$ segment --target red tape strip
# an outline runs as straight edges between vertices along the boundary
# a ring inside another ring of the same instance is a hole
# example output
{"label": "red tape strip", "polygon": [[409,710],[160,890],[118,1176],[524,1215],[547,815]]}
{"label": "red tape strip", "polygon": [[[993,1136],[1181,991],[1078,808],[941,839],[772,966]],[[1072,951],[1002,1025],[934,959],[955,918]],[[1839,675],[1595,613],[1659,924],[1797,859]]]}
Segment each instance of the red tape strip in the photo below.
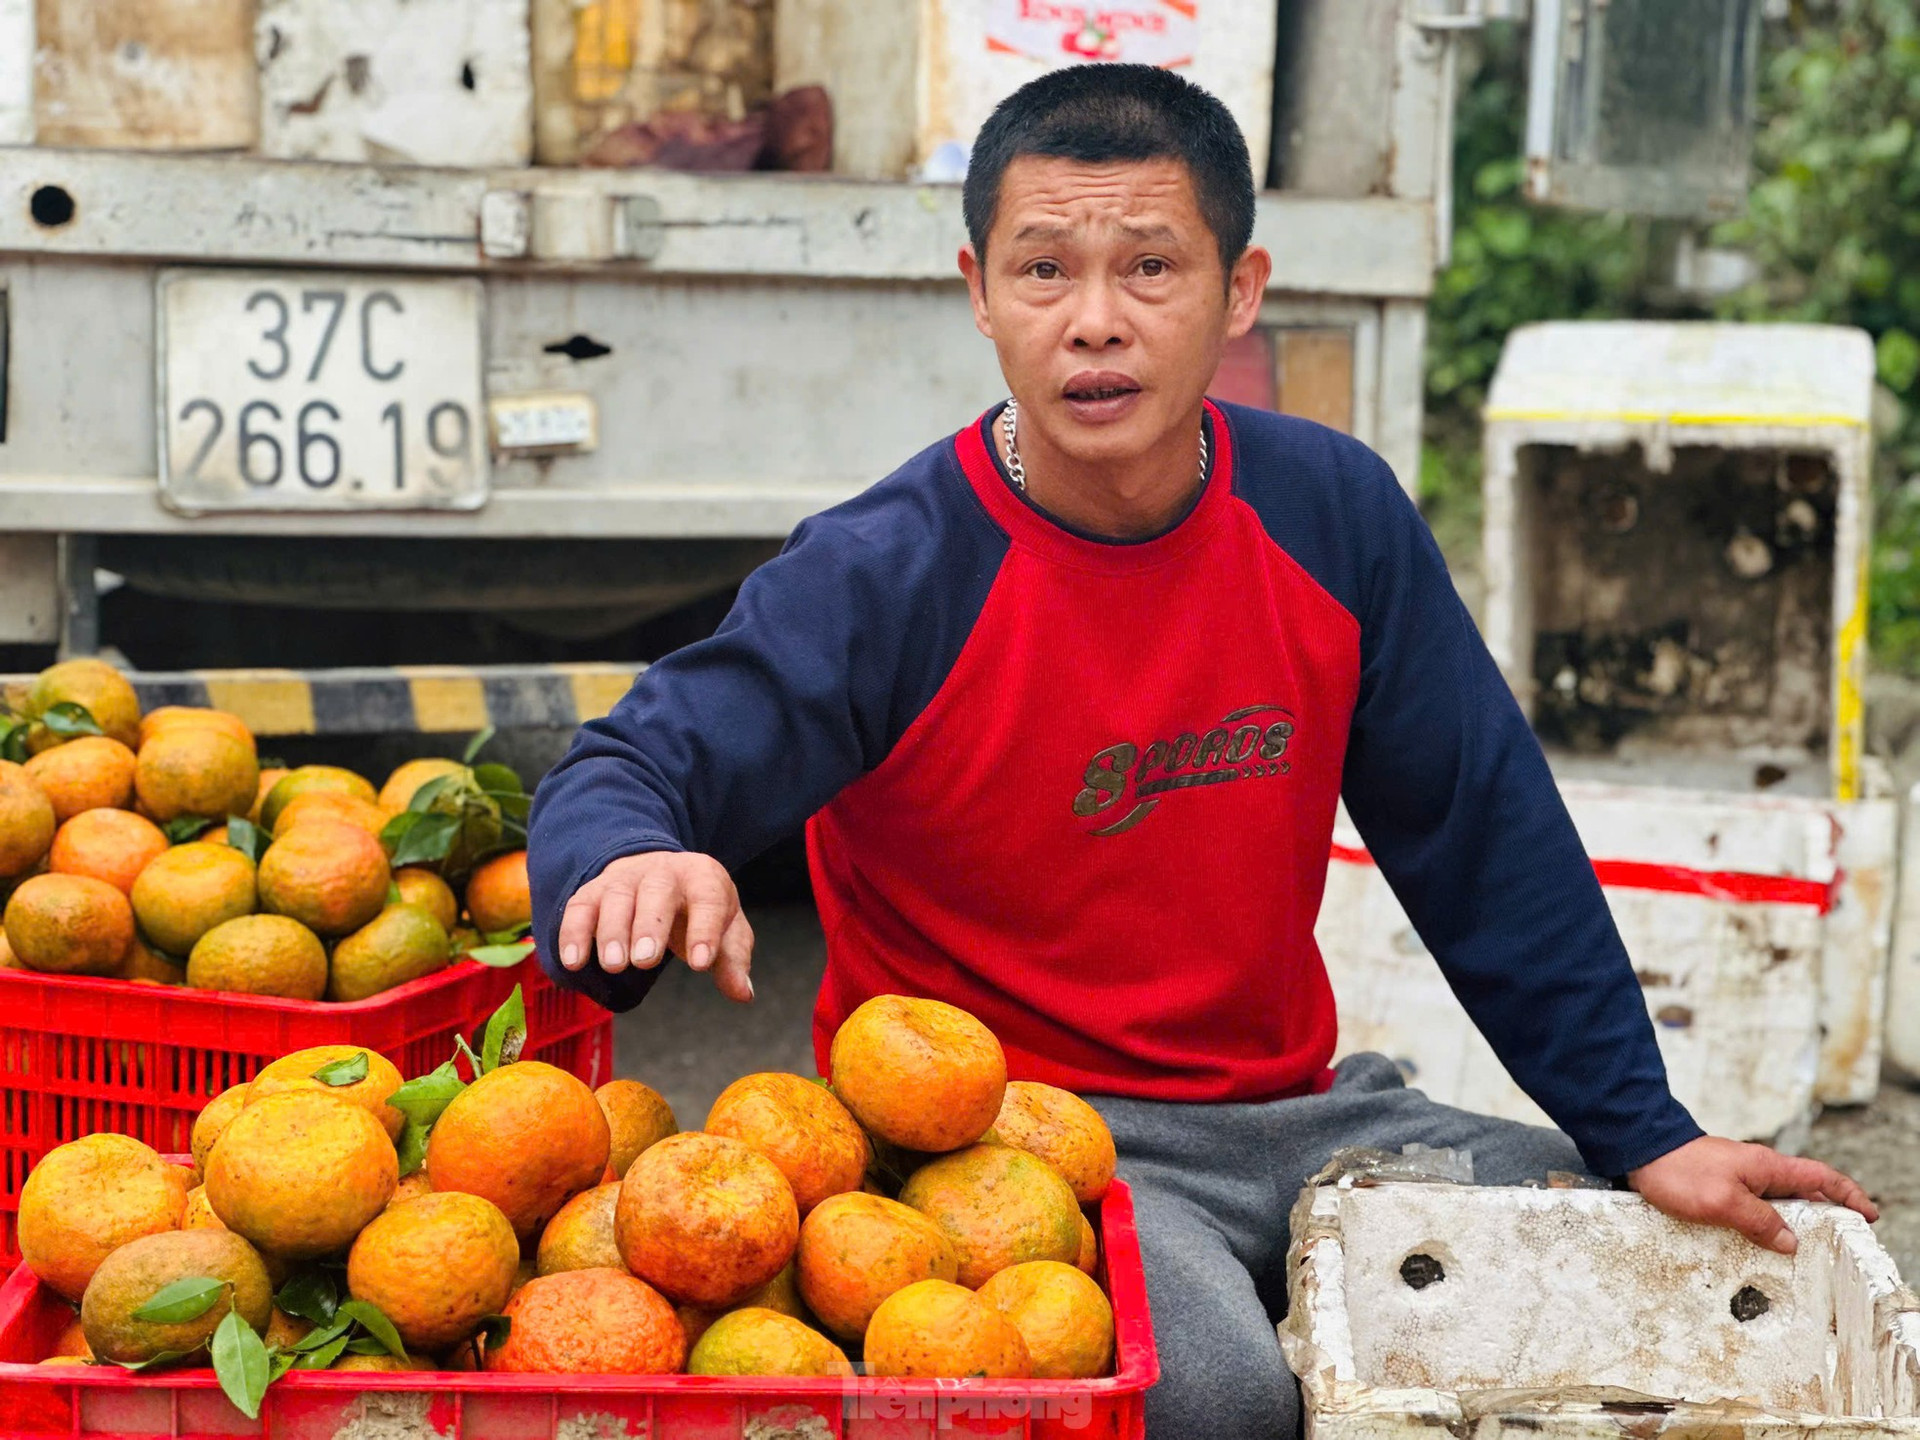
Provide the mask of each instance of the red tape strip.
{"label": "red tape strip", "polygon": [[[1823,915],[1832,911],[1837,881],[1827,882],[1784,876],[1771,876],[1742,872],[1709,872],[1681,866],[1618,860],[1597,860],[1592,863],[1602,887],[1695,895],[1727,903],[1769,903],[1811,907]],[[1366,850],[1334,843],[1330,849],[1331,860],[1370,866],[1375,862]]]}

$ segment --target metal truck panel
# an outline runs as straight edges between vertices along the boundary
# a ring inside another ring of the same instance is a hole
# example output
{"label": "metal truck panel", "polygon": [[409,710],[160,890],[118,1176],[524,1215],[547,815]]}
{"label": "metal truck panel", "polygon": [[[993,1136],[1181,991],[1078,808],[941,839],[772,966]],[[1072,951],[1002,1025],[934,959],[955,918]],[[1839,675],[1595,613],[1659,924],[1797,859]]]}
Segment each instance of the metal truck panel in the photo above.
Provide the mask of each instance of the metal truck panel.
{"label": "metal truck panel", "polygon": [[1793,1258],[1760,1249],[1733,1232],[1669,1221],[1636,1195],[1599,1190],[1490,1188],[1438,1183],[1372,1183],[1363,1173],[1307,1188],[1294,1212],[1289,1268],[1290,1310],[1280,1341],[1302,1385],[1308,1440],[1412,1440],[1448,1430],[1460,1437],[1566,1440],[1640,1440],[1661,1434],[1768,1440],[1807,1435],[1910,1436],[1920,1432],[1920,1306],[1862,1218],[1838,1207],[1793,1201],[1776,1206],[1801,1240]]}
{"label": "metal truck panel", "polygon": [[[196,260],[258,265],[281,253],[306,266],[394,256],[437,227],[474,226],[487,180],[467,173],[228,161],[142,162],[71,152],[3,152],[0,167],[23,192],[52,174],[74,183],[78,217],[56,235],[93,224],[100,257],[43,253],[0,263],[13,347],[8,443],[0,455],[0,527],[10,530],[235,534],[482,536],[783,536],[804,516],[857,493],[941,433],[957,428],[1004,392],[992,348],[977,335],[958,280],[942,268],[963,240],[954,188],[649,175],[560,176],[557,190],[586,210],[645,184],[659,197],[663,243],[656,263],[567,271],[480,263],[477,228],[458,241],[465,258],[395,268],[397,276],[482,270],[486,400],[543,396],[592,407],[597,446],[562,455],[496,455],[487,503],[469,516],[406,512],[383,521],[355,509],[292,517],[245,513],[179,517],[155,501],[155,287],[160,268],[106,258],[119,245],[169,252],[205,240]],[[1315,202],[1266,197],[1260,221],[1282,264],[1262,324],[1348,338],[1351,427],[1411,482],[1416,473],[1422,307],[1416,299],[1340,298],[1338,288],[1426,279],[1426,213],[1405,202]],[[155,171],[172,168],[209,199],[223,194],[247,240],[198,219],[170,238],[158,232],[193,209],[146,190]],[[246,353],[272,356],[262,317]],[[817,416],[830,409],[846,423],[821,428]],[[300,271],[326,289],[326,270]]]}
{"label": "metal truck panel", "polygon": [[260,153],[271,158],[478,167],[526,165],[532,156],[532,91],[527,0],[261,0],[255,26],[261,92]]}
{"label": "metal truck panel", "polygon": [[0,643],[50,643],[60,638],[58,537],[50,534],[0,534]]}
{"label": "metal truck panel", "polygon": [[[1791,1142],[1818,1103],[1857,1103],[1870,1099],[1877,1085],[1893,904],[1897,808],[1893,800],[1835,802],[1563,783],[1563,795],[1600,879],[1646,998],[1675,1095],[1714,1133]],[[1335,989],[1342,1054],[1374,1049],[1393,1057],[1433,1098],[1473,1110],[1542,1124],[1546,1119],[1514,1083],[1444,982],[1438,968],[1343,813],[1316,934]]]}
{"label": "metal truck panel", "polygon": [[[656,171],[459,170],[367,167],[264,161],[245,157],[129,156],[98,152],[0,149],[0,252],[233,263],[528,272],[549,268],[614,269],[624,275],[778,276],[793,279],[955,281],[957,251],[966,239],[957,185],[912,186],[769,174],[711,177]],[[1431,206],[1391,199],[1338,200],[1269,193],[1258,197],[1255,239],[1275,255],[1270,290],[1312,296],[1424,299],[1432,290],[1435,249]],[[547,224],[533,227],[525,259],[498,258],[482,246],[483,200],[500,195],[502,218],[521,205]],[[73,218],[57,226],[37,222],[28,203],[37,191],[58,188],[72,202]],[[631,232],[618,219],[634,196],[658,204]],[[573,238],[572,253],[543,254],[542,235]],[[659,245],[643,262],[615,247],[621,240]]]}

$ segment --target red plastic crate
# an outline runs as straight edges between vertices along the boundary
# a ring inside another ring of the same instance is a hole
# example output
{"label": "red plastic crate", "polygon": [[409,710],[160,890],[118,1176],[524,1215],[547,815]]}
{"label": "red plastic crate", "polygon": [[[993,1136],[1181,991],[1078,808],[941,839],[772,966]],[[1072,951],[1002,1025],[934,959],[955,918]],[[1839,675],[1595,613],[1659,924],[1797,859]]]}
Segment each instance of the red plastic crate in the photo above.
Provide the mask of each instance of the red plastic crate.
{"label": "red plastic crate", "polygon": [[258,1421],[249,1422],[227,1401],[210,1369],[137,1375],[112,1367],[37,1366],[74,1312],[22,1266],[0,1289],[0,1412],[7,1440],[49,1440],[256,1435],[278,1440],[332,1440],[339,1434],[429,1434],[447,1440],[564,1440],[568,1436],[643,1436],[650,1440],[744,1440],[747,1436],[808,1440],[944,1440],[950,1436],[988,1436],[1022,1440],[1143,1440],[1145,1392],[1159,1376],[1130,1192],[1117,1181],[1101,1205],[1102,1274],[1116,1317],[1116,1369],[1112,1377],[1082,1381],[819,1379],[646,1376],[571,1377],[456,1373],[370,1374],[291,1373],[270,1388]]}
{"label": "red plastic crate", "polygon": [[387,1057],[409,1079],[450,1059],[456,1032],[471,1035],[520,983],[528,1012],[529,1057],[556,1064],[596,1087],[612,1076],[612,1022],[607,1012],[580,994],[557,989],[531,959],[508,970],[467,961],[365,1000],[347,1003],[311,1002],[0,969],[0,1274],[18,1264],[15,1216],[27,1174],[51,1148],[93,1132],[130,1134],[165,1154],[187,1152],[192,1121],[206,1102],[289,1051],[333,1042],[365,1046]]}

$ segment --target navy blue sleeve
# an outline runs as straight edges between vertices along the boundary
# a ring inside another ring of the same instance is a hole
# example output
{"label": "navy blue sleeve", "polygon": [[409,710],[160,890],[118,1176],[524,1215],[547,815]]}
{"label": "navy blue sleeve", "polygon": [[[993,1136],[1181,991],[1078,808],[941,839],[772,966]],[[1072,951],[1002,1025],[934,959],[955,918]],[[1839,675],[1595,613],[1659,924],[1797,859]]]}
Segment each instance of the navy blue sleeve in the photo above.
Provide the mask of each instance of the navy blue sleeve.
{"label": "navy blue sleeve", "polygon": [[800,827],[841,789],[877,764],[939,688],[980,610],[1006,547],[967,485],[948,444],[931,449],[858,498],[801,524],[779,556],[751,574],[718,632],[651,665],[608,716],[582,725],[564,759],[538,786],[529,823],[529,870],[538,954],[553,980],[617,1011],[639,1004],[659,971],[632,968],[613,976],[594,963],[570,972],[557,963],[560,914],[575,891],[617,858],[655,850],[708,853],[732,870]]}
{"label": "navy blue sleeve", "polygon": [[1238,410],[1233,414],[1245,494],[1278,542],[1358,618],[1361,626],[1360,684],[1343,779],[1343,799],[1368,848],[1464,1007],[1515,1080],[1575,1142],[1596,1174],[1618,1177],[1703,1133],[1671,1093],[1642,995],[1597,879],[1531,729],[1455,590],[1431,532],[1384,462],[1359,443],[1317,426]]}

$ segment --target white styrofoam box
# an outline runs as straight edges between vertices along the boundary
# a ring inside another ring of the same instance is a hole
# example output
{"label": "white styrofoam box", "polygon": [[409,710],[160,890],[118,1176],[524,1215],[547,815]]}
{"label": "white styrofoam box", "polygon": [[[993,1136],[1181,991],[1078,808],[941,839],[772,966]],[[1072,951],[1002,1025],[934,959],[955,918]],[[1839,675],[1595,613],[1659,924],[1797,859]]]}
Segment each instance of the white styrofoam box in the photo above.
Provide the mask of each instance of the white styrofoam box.
{"label": "white styrofoam box", "polygon": [[[1542,634],[1570,629],[1626,660],[1651,641],[1655,661],[1633,685],[1630,708],[1643,709],[1632,738],[1698,751],[1761,745],[1814,752],[1830,772],[1830,796],[1846,802],[1864,795],[1862,686],[1866,667],[1867,566],[1872,518],[1874,354],[1870,337],[1855,328],[1808,325],[1613,321],[1549,323],[1518,328],[1506,340],[1485,409],[1483,566],[1487,583],[1483,628],[1490,649],[1523,706],[1538,717],[1563,682],[1535,671]],[[1567,666],[1564,697],[1601,710],[1607,702],[1586,693],[1595,678]],[[1775,623],[1767,637],[1740,631],[1771,613]],[[1761,484],[1730,483],[1729,468]]]}
{"label": "white styrofoam box", "polygon": [[532,81],[527,0],[260,0],[255,33],[261,85],[261,153],[273,158],[399,163],[459,167],[510,166],[528,163],[532,146]]}
{"label": "white styrofoam box", "polygon": [[1920,865],[1912,859],[1920,853],[1920,784],[1909,791],[1903,831],[1902,854],[1907,860],[1899,874],[1896,921],[1887,976],[1885,1047],[1888,1060],[1911,1076],[1920,1076]]}
{"label": "white styrofoam box", "polygon": [[1445,1425],[1457,1436],[1650,1440],[1657,1435],[1712,1435],[1718,1440],[1779,1440],[1809,1433],[1920,1434],[1920,1306],[1861,1217],[1837,1207],[1788,1201],[1776,1207],[1801,1240],[1793,1258],[1761,1249],[1733,1232],[1670,1221],[1635,1195],[1611,1191],[1504,1189],[1425,1183],[1354,1184],[1350,1178],[1308,1187],[1294,1213],[1289,1269],[1291,1308],[1280,1341],[1303,1387],[1307,1440],[1428,1440]]}
{"label": "white styrofoam box", "polygon": [[824,84],[835,101],[835,171],[868,178],[897,179],[912,173],[957,180],[975,135],[996,104],[1024,83],[1063,65],[1106,60],[1163,65],[1214,93],[1231,111],[1247,139],[1255,176],[1267,173],[1277,15],[1271,0],[1125,0],[1096,4],[1080,0],[921,0],[874,7],[860,0],[779,0],[776,24],[776,85],[782,89],[805,84]]}
{"label": "white styrofoam box", "polygon": [[30,145],[34,137],[33,94],[33,64],[35,28],[35,0],[0,0],[0,145]]}
{"label": "white styrofoam box", "polygon": [[[1877,1085],[1893,895],[1896,807],[1892,800],[1835,802],[1565,782],[1561,790],[1597,872],[1642,987],[1674,1093],[1713,1134],[1789,1141],[1817,1102],[1854,1103],[1871,1098]],[[1544,1124],[1545,1117],[1514,1083],[1465,1013],[1343,812],[1316,934],[1337,998],[1341,1055],[1372,1049],[1393,1057],[1433,1099],[1483,1113]]]}

